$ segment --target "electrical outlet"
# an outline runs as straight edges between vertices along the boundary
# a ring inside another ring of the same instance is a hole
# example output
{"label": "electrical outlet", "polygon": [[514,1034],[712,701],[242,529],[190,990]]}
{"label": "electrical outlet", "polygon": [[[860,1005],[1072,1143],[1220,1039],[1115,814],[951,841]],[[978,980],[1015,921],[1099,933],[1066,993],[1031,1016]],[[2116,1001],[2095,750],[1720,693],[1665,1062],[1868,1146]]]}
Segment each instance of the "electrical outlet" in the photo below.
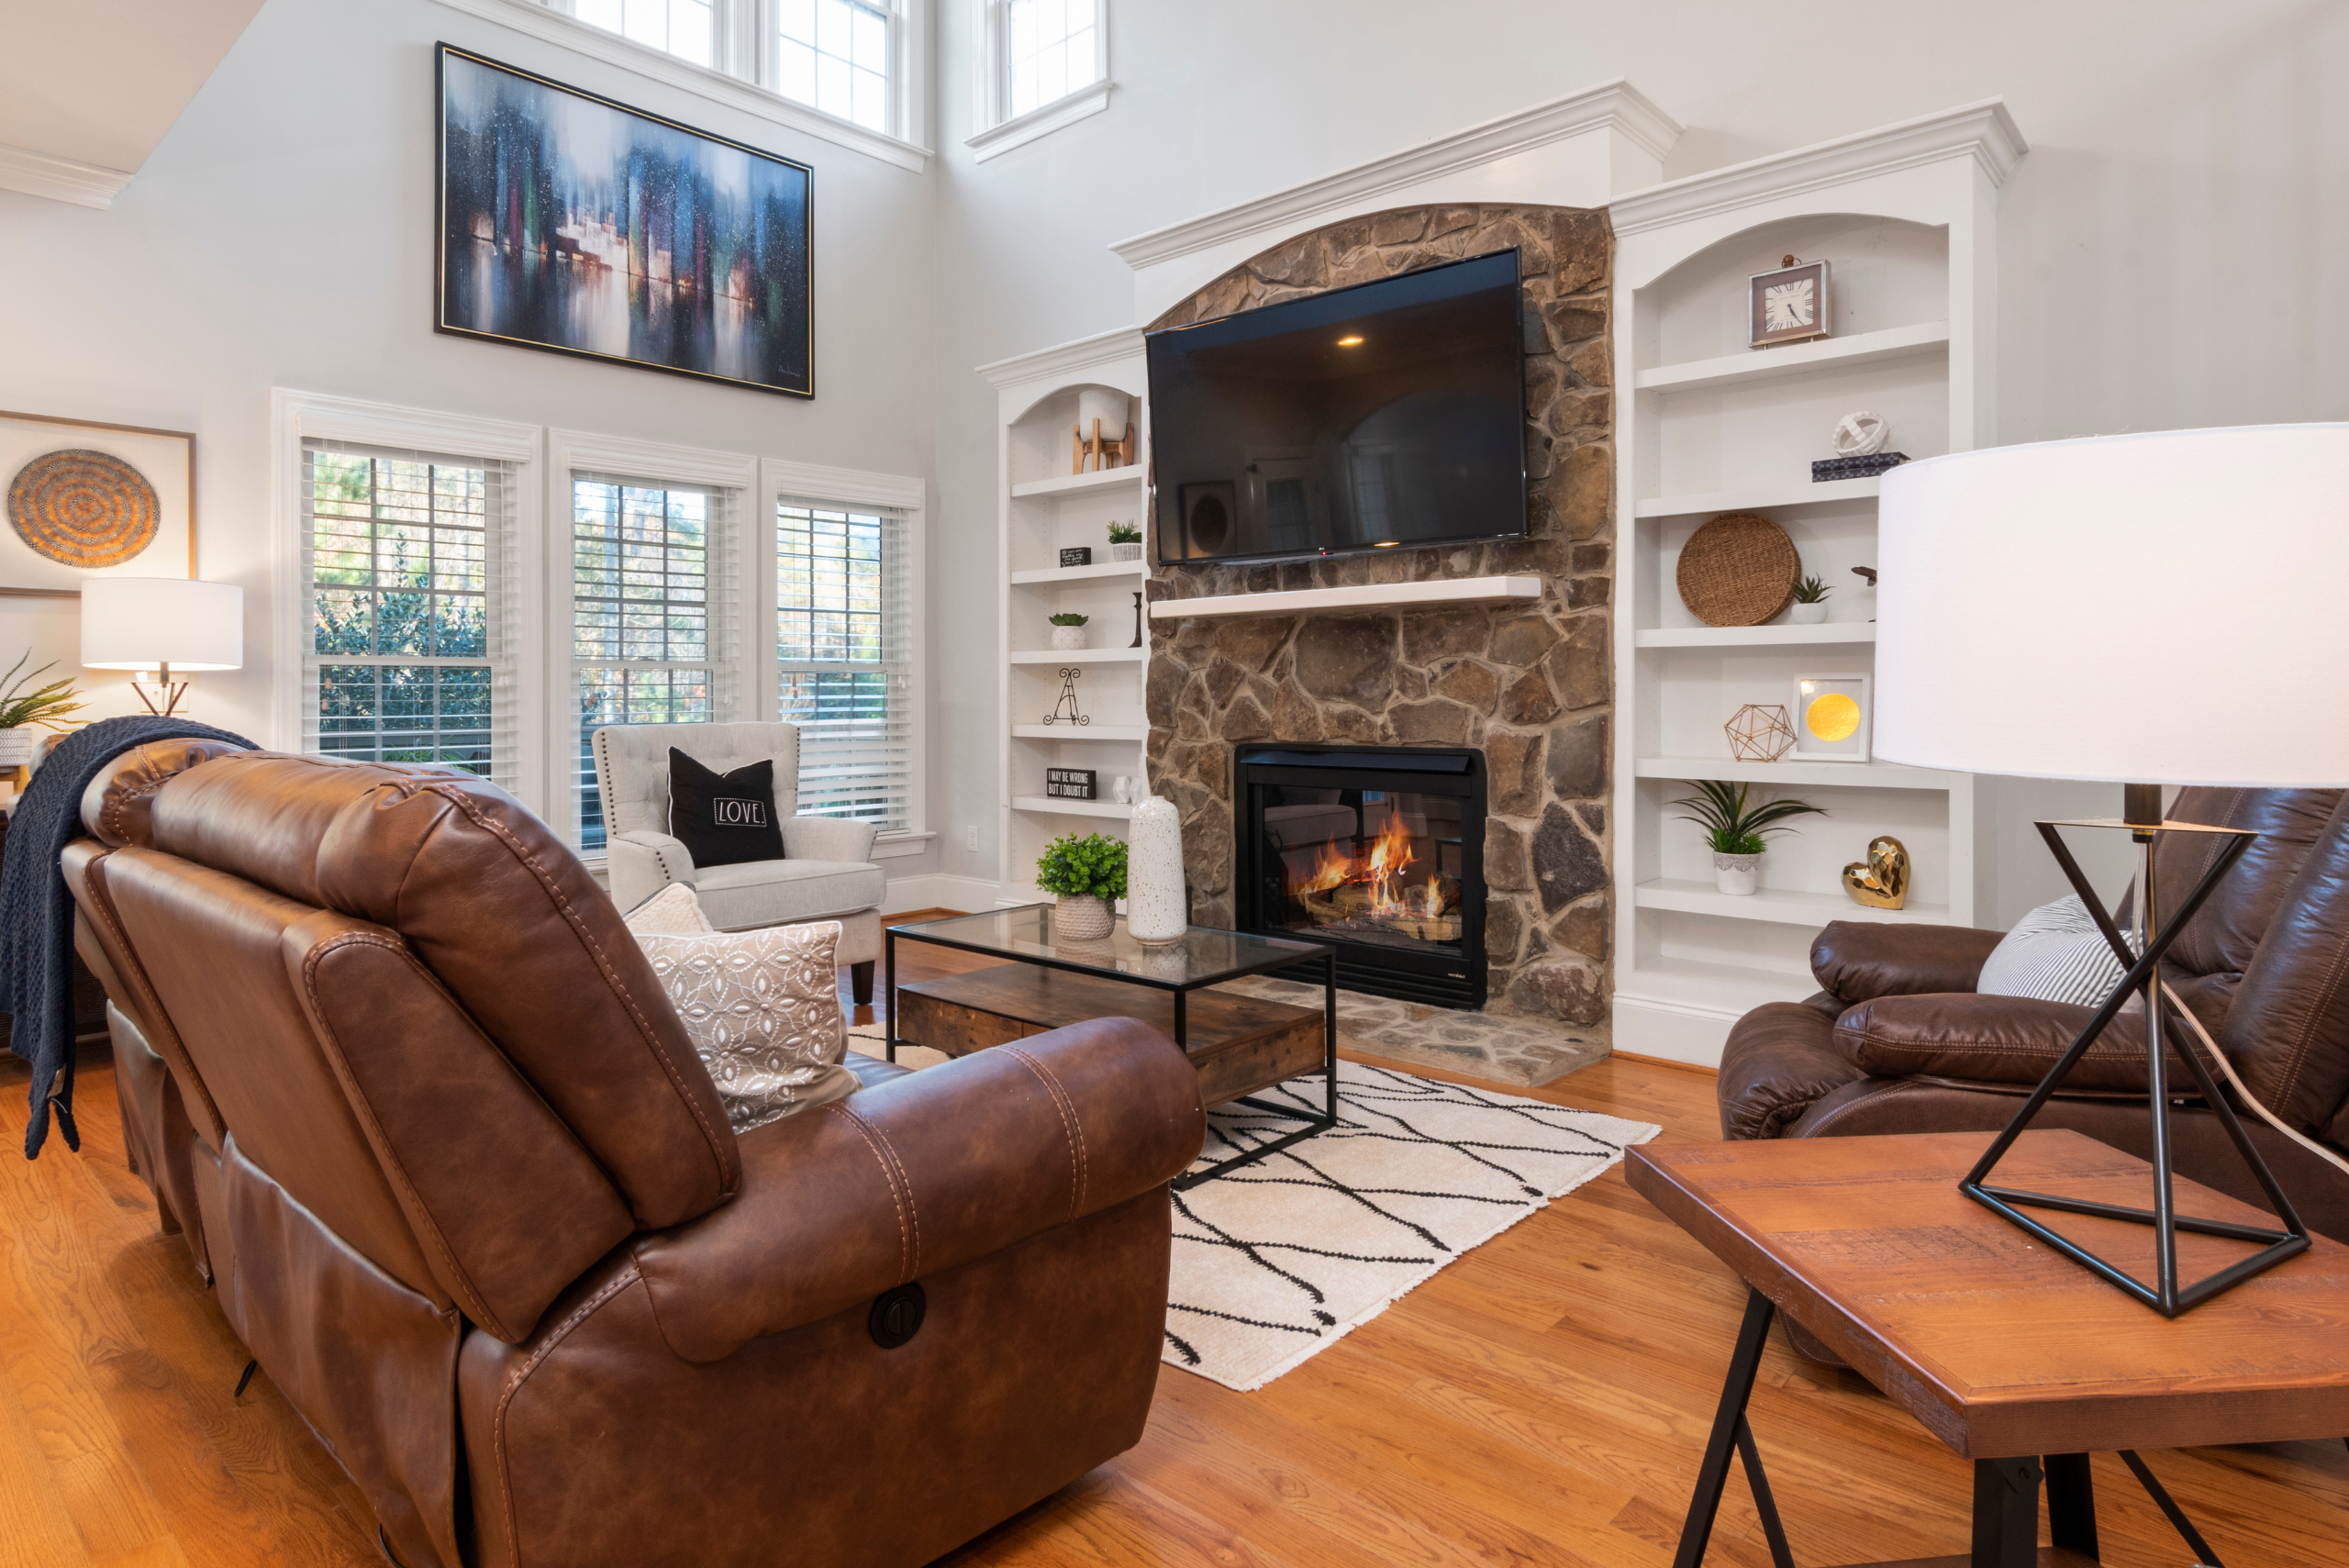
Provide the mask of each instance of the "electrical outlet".
{"label": "electrical outlet", "polygon": [[965,851],[975,853],[980,849],[979,828],[975,825],[968,825],[965,833]]}

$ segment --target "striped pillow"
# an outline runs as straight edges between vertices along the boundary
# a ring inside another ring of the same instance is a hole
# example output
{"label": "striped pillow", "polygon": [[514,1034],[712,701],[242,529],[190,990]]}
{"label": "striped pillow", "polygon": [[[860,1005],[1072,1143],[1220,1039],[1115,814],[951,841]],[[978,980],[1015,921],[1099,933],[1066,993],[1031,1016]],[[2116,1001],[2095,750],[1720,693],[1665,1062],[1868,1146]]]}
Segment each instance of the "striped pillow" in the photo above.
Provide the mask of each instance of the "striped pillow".
{"label": "striped pillow", "polygon": [[[2126,973],[2080,898],[2075,895],[2030,911],[2005,935],[1985,962],[1976,987],[1976,994],[2033,998],[2092,1006],[2101,1004]],[[2142,951],[2142,944],[2131,937],[2131,947]]]}

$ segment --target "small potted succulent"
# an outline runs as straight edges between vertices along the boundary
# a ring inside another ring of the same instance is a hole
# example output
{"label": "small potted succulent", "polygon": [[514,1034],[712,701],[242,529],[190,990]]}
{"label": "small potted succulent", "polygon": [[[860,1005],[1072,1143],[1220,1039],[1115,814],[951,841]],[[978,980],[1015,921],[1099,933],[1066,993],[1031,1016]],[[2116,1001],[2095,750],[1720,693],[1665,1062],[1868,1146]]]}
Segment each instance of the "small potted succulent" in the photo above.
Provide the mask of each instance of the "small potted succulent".
{"label": "small potted succulent", "polygon": [[1789,612],[1789,619],[1793,624],[1810,625],[1825,622],[1828,612],[1827,599],[1831,591],[1819,576],[1812,575],[1800,578],[1793,591],[1794,600]]}
{"label": "small potted succulent", "polygon": [[1115,923],[1114,903],[1127,892],[1128,845],[1096,833],[1081,838],[1068,834],[1051,842],[1036,865],[1038,887],[1056,895],[1052,929],[1055,940],[1095,941],[1110,934]]}
{"label": "small potted succulent", "polygon": [[1052,633],[1052,649],[1057,651],[1081,651],[1086,647],[1086,635],[1084,629],[1089,617],[1081,614],[1064,612],[1051,615],[1048,619],[1053,629]]}
{"label": "small potted succulent", "polygon": [[1691,809],[1682,817],[1704,828],[1713,854],[1717,889],[1723,894],[1747,896],[1758,892],[1758,862],[1766,849],[1766,836],[1796,830],[1782,825],[1785,818],[1805,814],[1826,814],[1822,809],[1792,798],[1764,801],[1753,798],[1749,784],[1695,780],[1699,795],[1670,803]]}
{"label": "small potted succulent", "polygon": [[1141,559],[1142,537],[1138,526],[1129,523],[1111,522],[1108,527],[1111,558],[1115,561],[1137,561]]}
{"label": "small potted succulent", "polygon": [[18,677],[30,654],[27,652],[0,680],[7,684],[0,688],[0,769],[30,765],[38,756],[40,738],[33,732],[36,726],[56,731],[65,727],[61,721],[85,706],[77,700],[70,679],[58,680],[27,693],[23,687],[53,666],[53,662]]}

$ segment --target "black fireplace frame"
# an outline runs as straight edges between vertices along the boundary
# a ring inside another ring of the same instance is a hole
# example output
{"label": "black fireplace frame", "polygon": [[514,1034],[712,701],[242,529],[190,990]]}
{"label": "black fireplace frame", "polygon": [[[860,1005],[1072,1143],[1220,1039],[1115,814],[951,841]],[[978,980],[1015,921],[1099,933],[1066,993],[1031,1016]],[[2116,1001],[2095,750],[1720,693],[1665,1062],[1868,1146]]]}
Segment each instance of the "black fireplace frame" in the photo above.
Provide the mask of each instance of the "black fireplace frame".
{"label": "black fireplace frame", "polygon": [[[1234,925],[1241,930],[1297,940],[1305,934],[1263,922],[1257,902],[1269,869],[1262,863],[1257,791],[1266,785],[1392,789],[1456,796],[1464,801],[1462,839],[1463,940],[1458,959],[1349,940],[1334,932],[1314,932],[1309,939],[1335,948],[1339,984],[1349,989],[1453,1009],[1480,1010],[1487,1000],[1488,963],[1485,945],[1485,917],[1488,889],[1483,869],[1484,826],[1488,810],[1485,754],[1471,747],[1408,747],[1264,742],[1241,745],[1234,753]],[[1284,977],[1319,979],[1318,970],[1311,977],[1284,972]]]}

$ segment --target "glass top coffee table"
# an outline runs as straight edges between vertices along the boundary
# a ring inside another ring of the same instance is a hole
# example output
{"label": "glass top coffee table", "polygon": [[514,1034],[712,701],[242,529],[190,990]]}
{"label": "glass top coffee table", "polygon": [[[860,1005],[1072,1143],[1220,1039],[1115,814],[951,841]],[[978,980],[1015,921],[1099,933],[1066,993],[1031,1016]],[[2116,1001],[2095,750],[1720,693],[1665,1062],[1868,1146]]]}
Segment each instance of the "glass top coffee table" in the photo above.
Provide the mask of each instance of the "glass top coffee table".
{"label": "glass top coffee table", "polygon": [[[1134,1017],[1164,1031],[1189,1055],[1200,1074],[1202,1099],[1211,1106],[1230,1104],[1294,1120],[1296,1109],[1246,1096],[1295,1077],[1319,1073],[1324,1083],[1323,1107],[1303,1129],[1245,1150],[1174,1183],[1184,1188],[1262,1159],[1325,1130],[1336,1122],[1335,946],[1195,926],[1167,946],[1145,945],[1130,936],[1121,917],[1107,938],[1081,942],[1056,938],[1052,905],[1040,904],[886,928],[885,934],[885,1030],[890,1061],[900,1044],[922,1045],[955,1055],[1098,1017]],[[1320,960],[1325,1001],[1321,1012],[1208,988],[1225,982],[1310,962]],[[996,966],[898,987],[895,955],[900,940],[1009,960]]]}

